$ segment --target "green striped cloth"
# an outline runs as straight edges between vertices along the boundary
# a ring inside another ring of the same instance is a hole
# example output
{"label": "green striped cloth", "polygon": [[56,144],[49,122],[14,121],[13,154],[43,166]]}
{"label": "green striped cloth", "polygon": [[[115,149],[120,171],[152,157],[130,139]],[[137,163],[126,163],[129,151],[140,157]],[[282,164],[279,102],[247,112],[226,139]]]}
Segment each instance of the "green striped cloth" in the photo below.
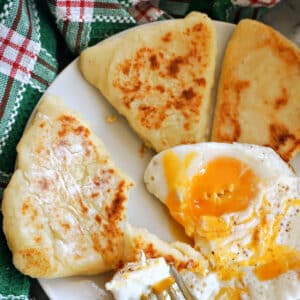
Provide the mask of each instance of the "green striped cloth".
{"label": "green striped cloth", "polygon": [[[146,1],[128,0],[0,0],[0,198],[13,172],[16,155],[16,146],[21,136],[27,121],[35,105],[61,69],[73,59],[81,50],[96,43],[105,38],[118,32],[141,23],[181,16],[192,10],[199,10],[207,13],[215,19],[232,22],[236,22],[243,17],[259,18],[265,10],[252,7],[243,7],[235,4],[257,6],[258,4],[271,5],[279,0],[234,0],[234,5],[228,0],[197,0],[193,1],[185,0]],[[0,225],[0,299],[28,299],[30,280],[21,274],[13,267],[10,253],[8,249]],[[1,213],[0,220],[2,225]]]}

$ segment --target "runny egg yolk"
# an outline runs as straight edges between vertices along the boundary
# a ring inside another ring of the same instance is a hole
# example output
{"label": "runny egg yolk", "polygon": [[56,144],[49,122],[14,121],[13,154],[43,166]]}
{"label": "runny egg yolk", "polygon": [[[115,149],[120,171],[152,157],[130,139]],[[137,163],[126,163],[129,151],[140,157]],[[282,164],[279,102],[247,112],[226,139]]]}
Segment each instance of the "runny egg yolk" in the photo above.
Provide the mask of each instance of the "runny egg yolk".
{"label": "runny egg yolk", "polygon": [[248,165],[235,158],[226,156],[213,159],[203,166],[200,171],[189,179],[187,173],[191,160],[197,155],[193,151],[187,155],[182,159],[176,155],[173,151],[167,151],[163,157],[163,167],[167,182],[169,192],[167,196],[166,203],[173,217],[186,228],[188,234],[192,234],[194,226],[198,223],[202,216],[210,216],[219,217],[224,214],[245,210],[249,205],[252,199],[257,195],[259,179]]}

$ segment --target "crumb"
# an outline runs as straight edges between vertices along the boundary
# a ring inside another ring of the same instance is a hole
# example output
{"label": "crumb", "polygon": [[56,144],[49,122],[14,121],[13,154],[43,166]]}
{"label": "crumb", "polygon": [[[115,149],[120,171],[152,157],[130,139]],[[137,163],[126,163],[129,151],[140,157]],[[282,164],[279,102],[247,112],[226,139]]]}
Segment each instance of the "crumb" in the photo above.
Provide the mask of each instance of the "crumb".
{"label": "crumb", "polygon": [[147,146],[143,143],[140,148],[139,151],[141,159],[142,158],[144,157],[145,152],[147,148]]}
{"label": "crumb", "polygon": [[117,120],[117,116],[115,115],[111,115],[106,117],[106,122],[111,124],[112,123],[116,122]]}

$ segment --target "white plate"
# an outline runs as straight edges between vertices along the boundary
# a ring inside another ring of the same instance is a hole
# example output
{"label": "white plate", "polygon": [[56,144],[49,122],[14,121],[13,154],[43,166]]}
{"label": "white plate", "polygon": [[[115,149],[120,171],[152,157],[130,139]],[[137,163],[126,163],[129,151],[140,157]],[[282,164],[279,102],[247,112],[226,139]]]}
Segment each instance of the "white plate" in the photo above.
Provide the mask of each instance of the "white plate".
{"label": "white plate", "polygon": [[[78,68],[76,59],[61,73],[46,92],[60,96],[67,105],[73,110],[81,113],[86,119],[90,121],[92,127],[96,134],[103,140],[117,165],[130,176],[135,181],[136,185],[130,194],[129,208],[128,213],[130,222],[135,225],[148,228],[151,232],[168,241],[175,240],[179,236],[175,234],[174,229],[177,225],[171,220],[164,207],[146,191],[143,182],[143,175],[147,164],[153,154],[148,150],[142,157],[140,151],[142,142],[130,128],[125,119],[119,116],[117,121],[111,125],[106,122],[106,118],[111,115],[117,115],[116,111],[112,108],[100,93],[86,82],[81,75]],[[104,284],[111,274],[107,274],[102,276],[82,277],[73,277],[50,280],[41,279],[39,282],[50,298],[54,300],[111,299],[109,295],[103,290]],[[227,42],[234,28],[234,25],[220,22],[215,22],[217,34],[217,48],[216,83],[220,73],[220,68]],[[213,90],[213,98],[216,94],[216,84]],[[154,26],[150,24],[142,26]]]}

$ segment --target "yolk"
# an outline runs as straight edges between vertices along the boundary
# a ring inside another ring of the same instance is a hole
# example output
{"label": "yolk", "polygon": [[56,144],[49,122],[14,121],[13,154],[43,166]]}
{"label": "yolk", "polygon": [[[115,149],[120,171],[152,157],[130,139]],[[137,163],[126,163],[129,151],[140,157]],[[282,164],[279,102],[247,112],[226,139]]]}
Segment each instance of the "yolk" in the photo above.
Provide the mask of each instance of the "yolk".
{"label": "yolk", "polygon": [[255,196],[257,193],[257,188],[258,178],[248,166],[235,158],[227,157],[221,157],[209,162],[205,167],[205,172],[197,175],[193,177],[189,196],[188,195],[190,209],[198,216],[204,215],[219,216],[228,213],[241,211],[247,208],[250,202]]}
{"label": "yolk", "polygon": [[174,284],[175,280],[173,277],[168,277],[163,280],[159,282],[152,286],[152,291],[155,293],[160,294],[165,290],[167,290]]}
{"label": "yolk", "polygon": [[290,270],[299,270],[300,266],[300,253],[297,251],[286,246],[275,245],[272,249],[261,258],[257,258],[257,263],[261,259],[266,262],[255,268],[254,273],[259,280],[267,280],[275,278],[284,273]]}
{"label": "yolk", "polygon": [[[220,157],[213,160],[207,164],[195,175],[190,180],[186,173],[191,161],[197,154],[191,153],[182,160],[172,151],[168,151],[163,158],[163,164],[168,186],[169,193],[166,200],[166,203],[173,217],[186,228],[187,233],[190,234],[194,226],[200,222],[202,216],[212,216],[219,217],[227,213],[235,212],[245,210],[248,206],[250,202],[256,195],[258,191],[257,185],[259,180],[249,166],[235,158],[229,157]],[[227,233],[229,229],[224,229]]]}

